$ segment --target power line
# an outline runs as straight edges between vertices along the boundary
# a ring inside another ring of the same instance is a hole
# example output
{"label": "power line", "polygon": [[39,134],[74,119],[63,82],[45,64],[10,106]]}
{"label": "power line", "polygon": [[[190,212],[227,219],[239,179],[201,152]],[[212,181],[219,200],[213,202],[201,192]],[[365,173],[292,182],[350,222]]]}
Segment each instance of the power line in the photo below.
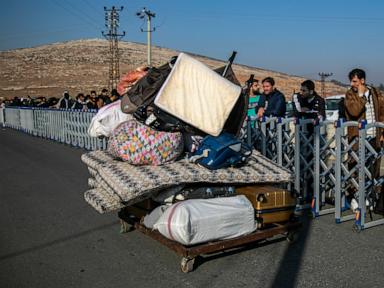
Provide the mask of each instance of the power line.
{"label": "power line", "polygon": [[104,6],[105,16],[105,25],[108,30],[106,33],[102,30],[102,35],[109,41],[110,45],[109,57],[110,55],[109,74],[109,87],[110,91],[116,87],[120,77],[119,70],[119,54],[118,41],[125,35],[125,31],[123,31],[123,34],[118,34],[117,30],[119,26],[119,22],[120,18],[118,13],[123,10],[123,7],[117,9],[113,5],[112,8],[108,9]]}
{"label": "power line", "polygon": [[73,6],[70,8],[67,7],[62,4],[67,2],[60,2],[53,0],[51,0],[51,2],[65,10],[69,13],[75,16],[81,20],[85,21],[98,29],[101,27],[97,22],[90,18],[85,14],[83,14],[80,12],[75,8],[73,8]]}

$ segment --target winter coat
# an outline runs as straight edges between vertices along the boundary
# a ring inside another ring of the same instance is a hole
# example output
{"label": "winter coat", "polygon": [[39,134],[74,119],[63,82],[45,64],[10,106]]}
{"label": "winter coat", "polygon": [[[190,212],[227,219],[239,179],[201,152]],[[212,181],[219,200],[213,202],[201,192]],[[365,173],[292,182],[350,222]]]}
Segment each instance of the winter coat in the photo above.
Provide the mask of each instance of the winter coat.
{"label": "winter coat", "polygon": [[[308,119],[316,118],[321,115],[324,121],[326,116],[325,113],[325,100],[315,92],[313,96],[315,98],[311,101],[310,101],[306,98],[305,98],[300,94],[295,94],[292,99],[293,99],[293,104],[294,116],[297,117],[302,117]],[[318,112],[309,113],[301,111],[302,108],[306,108],[310,110],[311,111],[316,111]]]}
{"label": "winter coat", "polygon": [[[347,121],[360,121],[366,119],[365,106],[367,101],[366,97],[360,97],[357,92],[356,92],[351,89],[349,89],[346,94],[345,101],[345,115]],[[373,87],[366,86],[370,90],[374,108],[375,120],[377,122],[384,122],[384,96]],[[354,137],[358,137],[359,133],[358,127],[348,127],[348,135],[351,141]],[[381,135],[384,135],[384,129],[380,128],[377,128],[376,133],[376,140],[375,142],[376,148],[380,147],[380,139]]]}
{"label": "winter coat", "polygon": [[264,116],[269,117],[285,117],[286,109],[285,97],[279,90],[275,89],[271,94],[265,95],[264,92],[261,96],[258,104],[259,108],[265,108],[264,115]]}

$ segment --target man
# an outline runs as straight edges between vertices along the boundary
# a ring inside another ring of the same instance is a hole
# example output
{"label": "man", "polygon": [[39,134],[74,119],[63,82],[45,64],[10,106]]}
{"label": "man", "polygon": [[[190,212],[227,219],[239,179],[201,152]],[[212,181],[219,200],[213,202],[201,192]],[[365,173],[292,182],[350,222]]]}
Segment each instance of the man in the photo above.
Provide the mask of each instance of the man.
{"label": "man", "polygon": [[261,96],[258,104],[259,108],[258,107],[257,117],[260,118],[264,116],[269,117],[284,117],[286,111],[285,96],[281,92],[274,88],[275,82],[272,77],[268,77],[262,80],[263,92]]}
{"label": "man", "polygon": [[292,98],[294,114],[295,117],[307,119],[314,119],[319,118],[325,119],[325,100],[316,93],[315,89],[315,85],[313,81],[309,80],[305,80],[305,81],[301,83],[300,93],[294,94]]}
{"label": "man", "polygon": [[58,103],[57,104],[58,108],[63,109],[70,109],[72,105],[72,99],[71,101],[70,96],[67,90],[63,92],[63,97],[59,99]]}
{"label": "man", "polygon": [[[353,69],[349,74],[349,79],[351,83],[351,88],[347,91],[344,104],[346,120],[349,121],[360,121],[365,119],[368,123],[377,122],[384,122],[384,97],[373,87],[366,85],[366,75],[364,70],[358,69]],[[367,131],[369,136],[375,137],[374,145],[379,148],[384,140],[383,129],[379,129]],[[348,134],[351,140],[355,137],[358,137],[358,127],[349,127]]]}
{"label": "man", "polygon": [[88,105],[87,107],[88,102],[87,102],[83,93],[79,93],[76,98],[76,103],[75,101],[71,108],[77,110],[87,111],[88,109]]}
{"label": "man", "polygon": [[[384,97],[373,87],[366,85],[366,74],[364,70],[360,69],[353,69],[349,74],[349,79],[351,84],[351,88],[346,93],[344,104],[346,120],[349,121],[358,121],[365,120],[369,123],[378,122],[384,122]],[[369,129],[366,135],[372,137],[370,142],[376,151],[378,151],[383,147],[384,139],[384,130],[379,128],[375,129]],[[348,127],[348,136],[350,142],[357,137],[358,137],[359,131],[357,127]],[[373,177],[378,178],[380,174],[380,161],[376,161],[373,165],[372,169]],[[380,193],[379,202],[383,206],[383,185],[380,191],[376,191]],[[351,161],[349,167],[350,169],[356,165],[356,161]],[[357,149],[357,145],[354,145],[354,149]],[[380,210],[384,210],[382,206]],[[384,211],[377,211],[382,213]]]}
{"label": "man", "polygon": [[104,88],[103,88],[100,95],[99,94],[99,98],[102,98],[105,105],[107,105],[111,103],[110,99],[109,98],[109,94],[108,89]]}
{"label": "man", "polygon": [[[305,80],[305,81],[301,83],[300,93],[295,94],[292,96],[292,100],[294,116],[298,118],[307,119],[325,119],[325,100],[316,93],[315,89],[315,85],[313,81],[309,80]],[[310,162],[314,160],[313,150],[311,146],[307,146],[306,140],[313,136],[314,130],[314,126],[311,122],[303,127],[302,133],[305,133],[306,139],[301,138],[300,141],[300,153],[306,161],[302,161],[301,165],[303,170],[307,168],[306,173],[303,178],[304,178],[304,183],[303,187],[307,192],[308,197],[313,196],[313,183],[314,181],[312,173],[307,169]]]}
{"label": "man", "polygon": [[260,99],[259,83],[257,79],[253,79],[253,81],[249,90],[249,94],[248,113],[248,118],[253,119],[251,118],[256,118],[258,109],[258,103]]}
{"label": "man", "polygon": [[120,95],[119,94],[117,91],[117,89],[112,89],[111,94],[109,98],[109,99],[111,103],[116,101],[120,99]]}

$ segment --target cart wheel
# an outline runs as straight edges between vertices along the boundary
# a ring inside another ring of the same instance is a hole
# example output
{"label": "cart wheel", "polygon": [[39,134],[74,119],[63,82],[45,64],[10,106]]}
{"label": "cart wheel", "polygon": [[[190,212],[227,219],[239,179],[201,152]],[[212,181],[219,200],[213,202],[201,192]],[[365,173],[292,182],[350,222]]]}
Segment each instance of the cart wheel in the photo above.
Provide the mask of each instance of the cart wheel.
{"label": "cart wheel", "polygon": [[286,239],[288,243],[293,243],[297,242],[298,238],[298,233],[296,232],[291,231],[287,233]]}
{"label": "cart wheel", "polygon": [[181,261],[181,268],[182,272],[187,273],[192,271],[193,270],[193,266],[195,261],[195,258],[191,258],[183,257]]}

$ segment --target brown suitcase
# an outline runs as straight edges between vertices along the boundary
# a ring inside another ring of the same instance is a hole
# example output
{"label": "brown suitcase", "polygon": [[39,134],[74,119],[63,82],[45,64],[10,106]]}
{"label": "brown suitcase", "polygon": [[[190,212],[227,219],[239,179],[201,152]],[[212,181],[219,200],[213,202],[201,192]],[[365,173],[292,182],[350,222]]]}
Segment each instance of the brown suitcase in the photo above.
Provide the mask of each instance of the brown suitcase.
{"label": "brown suitcase", "polygon": [[254,185],[250,186],[240,187],[236,188],[236,193],[241,195],[245,195],[250,201],[252,203],[255,210],[255,214],[256,218],[262,227],[265,224],[288,221],[292,215],[296,204],[296,200],[293,196],[289,191],[272,186],[268,185]]}

